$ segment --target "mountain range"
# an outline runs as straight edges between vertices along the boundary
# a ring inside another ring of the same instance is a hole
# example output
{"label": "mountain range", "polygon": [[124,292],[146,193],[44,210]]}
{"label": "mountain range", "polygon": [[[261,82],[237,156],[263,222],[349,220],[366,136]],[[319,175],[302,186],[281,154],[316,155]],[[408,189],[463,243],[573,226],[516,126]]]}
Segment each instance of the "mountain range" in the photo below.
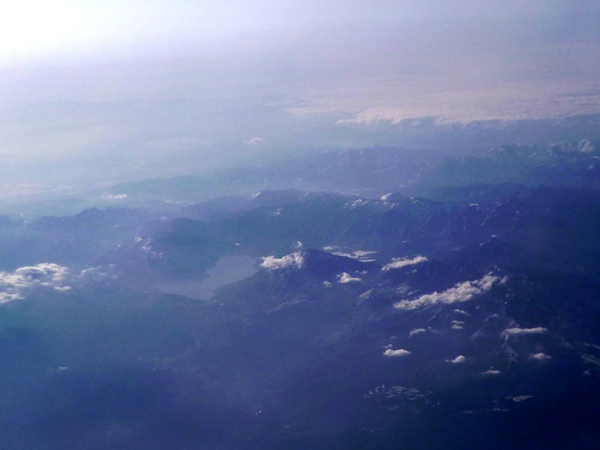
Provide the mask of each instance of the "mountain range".
{"label": "mountain range", "polygon": [[[330,150],[284,162],[232,169],[212,175],[127,183],[48,205],[56,214],[5,215],[0,222],[0,381],[0,415],[2,448],[190,448],[375,448],[379,449],[518,448],[597,448],[600,438],[596,420],[600,412],[600,190],[598,141],[584,140],[557,145],[505,145],[457,154],[386,148]],[[73,214],[61,212],[95,202],[95,206]]]}

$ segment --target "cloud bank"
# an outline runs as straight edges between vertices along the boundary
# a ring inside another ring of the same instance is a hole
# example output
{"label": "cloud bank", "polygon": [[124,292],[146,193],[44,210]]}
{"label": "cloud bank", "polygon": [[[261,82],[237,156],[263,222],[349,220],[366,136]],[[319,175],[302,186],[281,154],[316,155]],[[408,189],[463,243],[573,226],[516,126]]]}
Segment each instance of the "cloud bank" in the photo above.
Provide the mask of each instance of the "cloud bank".
{"label": "cloud bank", "polygon": [[489,291],[495,284],[505,282],[500,277],[489,274],[479,280],[462,282],[457,284],[453,287],[444,291],[423,295],[417,299],[413,300],[404,300],[395,304],[395,309],[406,310],[412,310],[428,306],[440,304],[449,304],[471,300],[474,297]]}
{"label": "cloud bank", "polygon": [[66,283],[69,273],[68,268],[54,263],[43,263],[33,266],[25,266],[17,269],[13,272],[0,272],[0,303],[4,303],[25,298],[34,290],[38,288],[49,288],[58,291],[66,291],[72,289]]}

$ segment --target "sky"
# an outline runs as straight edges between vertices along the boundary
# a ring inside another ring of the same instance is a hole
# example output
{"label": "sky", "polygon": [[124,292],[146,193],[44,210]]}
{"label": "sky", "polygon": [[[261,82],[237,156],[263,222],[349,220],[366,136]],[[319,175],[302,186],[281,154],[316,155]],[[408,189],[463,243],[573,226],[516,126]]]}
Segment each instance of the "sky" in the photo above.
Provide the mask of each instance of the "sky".
{"label": "sky", "polygon": [[285,151],[299,147],[358,146],[350,127],[399,123],[403,120],[431,117],[439,124],[494,119],[531,119],[600,113],[600,3],[596,1],[460,0],[431,1],[385,0],[280,1],[102,0],[21,1],[0,3],[0,165],[6,186],[52,183],[87,185],[205,171],[231,163],[248,160],[263,151]]}

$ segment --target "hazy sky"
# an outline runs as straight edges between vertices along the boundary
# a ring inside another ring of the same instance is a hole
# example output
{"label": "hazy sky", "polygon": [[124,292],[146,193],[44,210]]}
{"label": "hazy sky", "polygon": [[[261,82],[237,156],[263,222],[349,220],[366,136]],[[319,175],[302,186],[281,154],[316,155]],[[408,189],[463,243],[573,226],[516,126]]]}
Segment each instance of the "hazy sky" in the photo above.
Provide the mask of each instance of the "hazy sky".
{"label": "hazy sky", "polygon": [[20,182],[105,182],[149,176],[168,176],[209,167],[258,151],[262,147],[285,149],[304,146],[353,145],[352,139],[337,130],[350,124],[433,116],[440,122],[486,119],[538,118],[600,112],[600,2],[591,0],[565,1],[474,1],[460,0],[430,1],[285,1],[102,0],[44,1],[23,0],[0,5],[0,161],[6,184]]}

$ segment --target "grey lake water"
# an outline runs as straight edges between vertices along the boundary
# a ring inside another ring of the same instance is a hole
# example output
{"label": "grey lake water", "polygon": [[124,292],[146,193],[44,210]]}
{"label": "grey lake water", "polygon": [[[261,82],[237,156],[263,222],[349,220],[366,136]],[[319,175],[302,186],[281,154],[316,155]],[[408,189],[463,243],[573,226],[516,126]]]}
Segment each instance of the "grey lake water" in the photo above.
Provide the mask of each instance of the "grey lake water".
{"label": "grey lake water", "polygon": [[217,289],[228,284],[247,278],[257,272],[258,259],[247,255],[231,255],[220,258],[214,266],[207,270],[208,278],[197,281],[174,282],[168,283],[159,283],[154,287],[162,292],[172,294],[181,295],[195,299],[209,300]]}

